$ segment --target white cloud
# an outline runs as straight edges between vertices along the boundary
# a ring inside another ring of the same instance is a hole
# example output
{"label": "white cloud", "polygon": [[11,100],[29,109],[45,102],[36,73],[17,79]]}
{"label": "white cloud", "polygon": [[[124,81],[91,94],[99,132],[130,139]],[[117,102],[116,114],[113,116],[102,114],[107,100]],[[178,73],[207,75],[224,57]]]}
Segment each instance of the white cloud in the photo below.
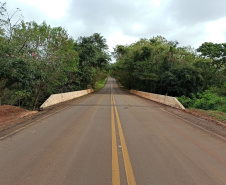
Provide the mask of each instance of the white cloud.
{"label": "white cloud", "polygon": [[39,23],[45,21],[53,27],[57,26],[61,26],[68,30],[69,34],[76,39],[80,36],[89,36],[95,33],[99,33],[106,38],[111,50],[116,44],[129,44],[134,42],[140,38],[151,38],[157,35],[161,35],[168,40],[177,40],[180,44],[180,46],[185,46],[190,45],[196,48],[200,46],[204,42],[226,42],[226,10],[225,12],[226,1],[218,0],[188,0],[137,0],[133,1],[129,0],[110,0],[106,1],[100,0],[10,0],[6,3],[9,5],[11,12],[17,8],[21,9],[26,21],[31,21],[33,20]]}
{"label": "white cloud", "polygon": [[151,2],[150,2],[153,7],[155,8],[159,8],[161,6],[162,2],[162,0],[151,0]]}
{"label": "white cloud", "polygon": [[39,1],[31,0],[20,0],[22,4],[23,3],[27,5],[27,6],[31,6],[31,8],[35,9],[39,9],[41,11],[47,16],[51,19],[58,19],[64,17],[66,13],[67,7],[68,9],[69,2],[66,0],[37,0]]}
{"label": "white cloud", "polygon": [[226,21],[226,18],[222,18],[222,19],[215,21],[213,21],[207,24],[206,27],[207,36],[206,38],[207,42],[217,42],[221,43],[226,41],[226,23],[225,25]]}
{"label": "white cloud", "polygon": [[117,45],[125,45],[130,44],[138,40],[138,38],[136,38],[124,35],[123,34],[122,32],[118,30],[118,31],[113,32],[108,38],[107,42],[111,51],[113,51],[113,47],[115,47]]}

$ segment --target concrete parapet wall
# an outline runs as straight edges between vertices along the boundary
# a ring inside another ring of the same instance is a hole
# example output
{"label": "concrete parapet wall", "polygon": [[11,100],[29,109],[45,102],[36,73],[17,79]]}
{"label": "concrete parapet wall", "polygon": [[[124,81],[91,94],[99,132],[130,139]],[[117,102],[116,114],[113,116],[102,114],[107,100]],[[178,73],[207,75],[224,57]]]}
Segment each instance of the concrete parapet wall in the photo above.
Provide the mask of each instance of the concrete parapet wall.
{"label": "concrete parapet wall", "polygon": [[66,93],[56,94],[51,95],[41,106],[40,109],[44,109],[50,106],[60,103],[70,100],[71,100],[75,98],[83,96],[93,92],[93,89],[86,89],[88,90],[75,91]]}
{"label": "concrete parapet wall", "polygon": [[140,96],[144,98],[152,100],[163,104],[171,106],[177,108],[181,109],[185,109],[183,105],[174,97],[161,95],[157,94],[150,93],[139,91],[134,90],[130,90],[130,93]]}

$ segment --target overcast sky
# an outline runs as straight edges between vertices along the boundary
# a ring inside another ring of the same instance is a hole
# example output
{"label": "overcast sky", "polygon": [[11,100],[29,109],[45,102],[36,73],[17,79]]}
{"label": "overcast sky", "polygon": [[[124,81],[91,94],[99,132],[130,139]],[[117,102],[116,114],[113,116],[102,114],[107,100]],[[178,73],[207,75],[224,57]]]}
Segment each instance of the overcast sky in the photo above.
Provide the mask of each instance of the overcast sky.
{"label": "overcast sky", "polygon": [[35,21],[39,23],[45,21],[53,27],[60,26],[64,27],[75,40],[80,36],[89,36],[95,33],[99,33],[107,39],[107,42],[111,50],[116,44],[130,44],[142,38],[151,38],[158,35],[164,36],[167,40],[178,41],[181,46],[191,46],[195,48],[199,47],[202,43],[207,42],[221,43],[226,41],[226,0],[133,0],[48,0],[0,0],[2,2],[7,2],[7,10],[12,13],[16,8],[20,8],[22,14],[23,14],[25,21]]}

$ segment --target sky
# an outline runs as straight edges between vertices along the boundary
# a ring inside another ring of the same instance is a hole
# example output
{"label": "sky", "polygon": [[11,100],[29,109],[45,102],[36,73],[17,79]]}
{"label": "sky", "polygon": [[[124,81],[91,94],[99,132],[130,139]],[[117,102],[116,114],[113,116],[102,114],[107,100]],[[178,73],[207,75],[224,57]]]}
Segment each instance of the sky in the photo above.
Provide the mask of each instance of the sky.
{"label": "sky", "polygon": [[47,0],[5,0],[7,4],[7,9],[11,14],[18,8],[22,11],[15,16],[23,15],[25,21],[34,21],[41,23],[44,21],[52,27],[56,27],[60,26],[66,29],[70,35],[76,40],[79,36],[90,36],[94,33],[100,33],[107,41],[110,51],[117,45],[128,45],[137,41],[141,38],[151,38],[158,35],[165,37],[169,41],[178,41],[180,46],[190,46],[195,49],[205,42],[222,43],[226,42],[226,0],[133,0]]}

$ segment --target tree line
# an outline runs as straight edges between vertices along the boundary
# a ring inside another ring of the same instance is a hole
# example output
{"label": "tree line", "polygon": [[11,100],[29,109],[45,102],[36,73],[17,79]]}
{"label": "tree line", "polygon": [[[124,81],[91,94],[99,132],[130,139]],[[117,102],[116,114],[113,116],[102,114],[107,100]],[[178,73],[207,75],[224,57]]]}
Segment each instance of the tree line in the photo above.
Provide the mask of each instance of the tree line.
{"label": "tree line", "polygon": [[160,35],[149,39],[144,38],[130,45],[119,45],[115,47],[113,54],[116,59],[116,63],[112,64],[112,69],[111,73],[125,88],[172,96],[176,96],[182,103],[186,107],[192,107],[196,108],[217,110],[226,112],[226,43],[217,44],[211,43],[204,43],[196,50],[189,47],[179,47],[177,41],[169,41]]}
{"label": "tree line", "polygon": [[19,8],[11,15],[7,12],[6,3],[0,3],[0,84],[0,104],[6,104],[20,106],[30,109],[36,109],[39,105],[43,103],[48,96],[55,93],[60,93],[90,88],[94,87],[96,82],[102,80],[107,77],[108,73],[110,57],[105,38],[98,33],[85,37],[79,37],[76,41],[71,37],[63,27],[52,27],[45,22],[39,24],[34,21],[30,22],[25,22],[22,17],[18,18]]}
{"label": "tree line", "polygon": [[179,47],[178,41],[169,41],[160,35],[149,39],[143,38],[133,44],[116,46],[112,55],[116,58],[116,63],[109,64],[111,57],[109,53],[105,38],[98,33],[84,37],[80,37],[74,40],[63,27],[52,27],[45,22],[39,24],[34,21],[29,22],[25,22],[22,17],[18,17],[19,8],[12,15],[7,12],[6,3],[0,3],[0,104],[6,104],[24,107],[30,109],[35,109],[41,105],[51,94],[67,92],[95,87],[97,82],[101,80],[100,87],[104,84],[103,79],[107,78],[109,69],[111,72],[111,76],[115,77],[125,88],[138,90],[172,96],[176,96],[182,103],[186,107],[217,110],[226,112],[226,43],[204,43],[196,50],[190,47]]}

